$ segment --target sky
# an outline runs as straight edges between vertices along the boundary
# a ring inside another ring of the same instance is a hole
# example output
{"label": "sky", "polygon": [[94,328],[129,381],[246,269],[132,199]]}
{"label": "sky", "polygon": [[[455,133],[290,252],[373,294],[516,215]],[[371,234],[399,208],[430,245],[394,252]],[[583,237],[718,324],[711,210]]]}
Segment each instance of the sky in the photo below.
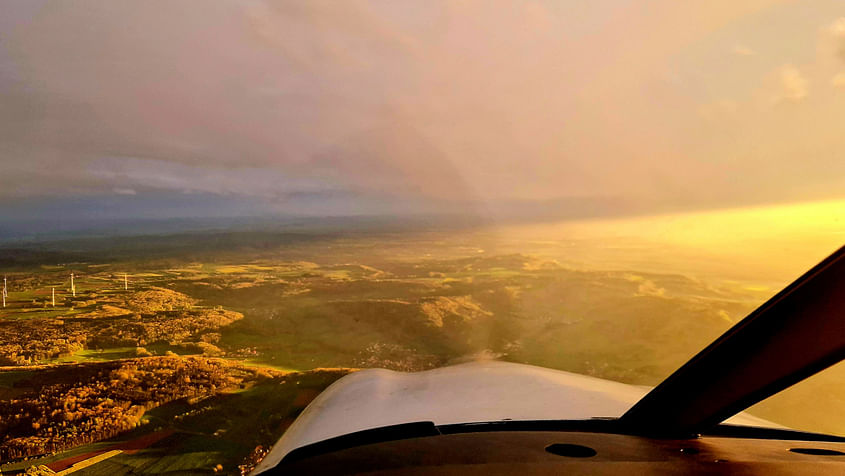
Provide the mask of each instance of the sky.
{"label": "sky", "polygon": [[574,0],[528,1],[298,1],[256,0],[76,1],[6,0],[0,3],[0,220],[293,215],[328,216],[360,215],[467,214],[536,218],[601,217],[845,199],[845,3],[837,0],[778,1]]}

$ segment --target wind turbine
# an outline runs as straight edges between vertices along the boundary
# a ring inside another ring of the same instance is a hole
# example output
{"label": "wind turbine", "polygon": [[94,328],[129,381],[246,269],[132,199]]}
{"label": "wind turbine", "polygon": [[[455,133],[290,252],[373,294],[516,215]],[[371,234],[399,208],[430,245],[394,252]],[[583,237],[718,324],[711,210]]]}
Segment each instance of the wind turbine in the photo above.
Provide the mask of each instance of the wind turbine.
{"label": "wind turbine", "polygon": [[7,307],[6,306],[7,290],[7,279],[5,275],[4,276],[4,283],[2,293],[2,298],[3,308]]}
{"label": "wind turbine", "polygon": [[76,295],[75,291],[74,278],[74,274],[71,272],[70,278],[71,282],[71,286],[72,296],[75,297]]}

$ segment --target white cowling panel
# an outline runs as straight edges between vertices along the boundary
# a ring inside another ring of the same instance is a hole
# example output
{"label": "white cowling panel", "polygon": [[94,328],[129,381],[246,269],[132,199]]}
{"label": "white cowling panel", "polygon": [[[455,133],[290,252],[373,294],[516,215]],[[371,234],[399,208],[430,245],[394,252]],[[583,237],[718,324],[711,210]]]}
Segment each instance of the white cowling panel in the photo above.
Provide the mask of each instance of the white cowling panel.
{"label": "white cowling panel", "polygon": [[[358,431],[409,422],[430,421],[437,425],[505,420],[577,420],[598,417],[619,417],[648,392],[649,388],[635,386],[547,368],[495,361],[482,361],[414,373],[404,373],[381,369],[367,369],[345,376],[330,386],[309,405],[274,446],[253,474],[274,467],[289,451],[312,443]],[[740,414],[727,421],[734,424],[776,427],[773,423],[748,415]]]}

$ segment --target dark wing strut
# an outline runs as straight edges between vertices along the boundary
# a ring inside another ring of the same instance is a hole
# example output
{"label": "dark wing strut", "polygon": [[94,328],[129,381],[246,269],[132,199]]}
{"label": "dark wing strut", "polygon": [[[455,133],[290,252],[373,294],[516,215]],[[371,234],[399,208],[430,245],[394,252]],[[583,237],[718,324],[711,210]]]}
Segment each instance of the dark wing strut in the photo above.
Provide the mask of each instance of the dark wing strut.
{"label": "dark wing strut", "polygon": [[711,428],[740,411],[842,360],[845,356],[845,246],[824,260],[757,309],[711,344],[646,395],[619,420],[625,432],[656,437],[689,437]]}

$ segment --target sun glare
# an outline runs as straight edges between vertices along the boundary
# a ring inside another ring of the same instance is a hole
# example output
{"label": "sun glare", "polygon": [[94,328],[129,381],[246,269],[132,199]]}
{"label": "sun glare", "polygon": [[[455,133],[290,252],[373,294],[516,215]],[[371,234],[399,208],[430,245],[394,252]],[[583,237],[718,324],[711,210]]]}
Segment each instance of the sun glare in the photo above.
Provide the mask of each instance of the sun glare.
{"label": "sun glare", "polygon": [[[579,256],[592,264],[603,264],[607,267],[619,267],[625,260],[638,259],[641,266],[650,269],[725,280],[737,280],[777,285],[786,283],[837,249],[845,243],[845,200],[826,201],[659,215],[617,219],[588,220],[553,224],[514,227],[508,230],[512,237],[544,237],[549,240],[572,241],[580,242],[587,250]],[[636,248],[637,254],[628,253]]]}

